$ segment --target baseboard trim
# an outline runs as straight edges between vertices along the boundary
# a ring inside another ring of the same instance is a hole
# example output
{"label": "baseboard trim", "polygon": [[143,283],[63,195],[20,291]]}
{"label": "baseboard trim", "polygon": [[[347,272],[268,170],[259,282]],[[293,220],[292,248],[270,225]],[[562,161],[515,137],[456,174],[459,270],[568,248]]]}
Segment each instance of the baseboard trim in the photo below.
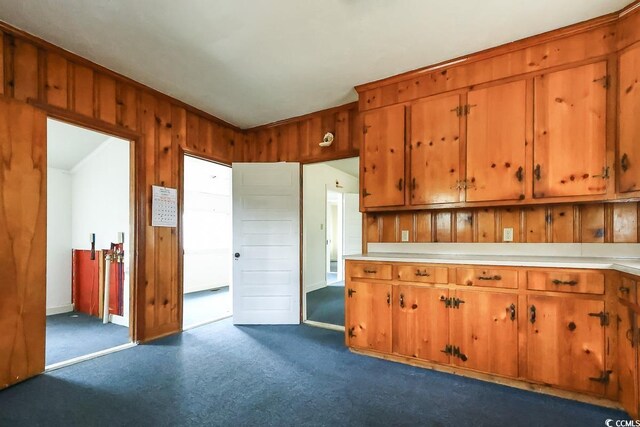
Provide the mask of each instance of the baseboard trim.
{"label": "baseboard trim", "polygon": [[357,349],[349,347],[349,350],[353,353],[399,363],[406,364],[417,367],[429,369],[440,372],[461,376],[498,384],[519,389],[553,396],[599,406],[620,410],[624,410],[619,403],[605,398],[559,389],[552,387],[530,382],[523,379],[513,379],[466,369],[415,359],[408,357]]}
{"label": "baseboard trim", "polygon": [[216,322],[225,319],[232,317],[232,313],[229,313],[217,318],[207,321],[196,324],[183,327],[183,332],[187,331]]}
{"label": "baseboard trim", "polygon": [[92,353],[87,355],[81,356],[64,361],[45,366],[45,373],[66,367],[89,360],[93,359],[117,352],[131,348],[136,346],[139,344],[136,342],[132,342],[107,349]]}
{"label": "baseboard trim", "polygon": [[74,304],[72,303],[60,306],[52,307],[48,307],[46,310],[46,315],[48,316],[52,315],[61,314],[74,311]]}
{"label": "baseboard trim", "polygon": [[313,292],[314,291],[323,288],[327,286],[327,282],[325,281],[320,281],[305,287],[305,293]]}
{"label": "baseboard trim", "polygon": [[321,322],[306,319],[303,323],[308,325],[311,326],[341,332],[345,332],[345,327],[343,326],[332,324]]}

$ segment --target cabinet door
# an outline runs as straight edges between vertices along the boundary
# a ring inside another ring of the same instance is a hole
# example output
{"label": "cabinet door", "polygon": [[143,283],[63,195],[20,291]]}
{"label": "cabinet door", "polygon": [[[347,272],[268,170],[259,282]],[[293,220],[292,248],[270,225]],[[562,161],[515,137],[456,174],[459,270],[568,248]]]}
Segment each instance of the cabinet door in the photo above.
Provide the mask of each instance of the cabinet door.
{"label": "cabinet door", "polygon": [[413,104],[411,108],[411,140],[410,145],[411,205],[456,202],[460,201],[460,191],[457,187],[457,183],[461,179],[460,170],[460,119],[456,113],[456,109],[460,106],[459,94],[442,98],[431,99]]}
{"label": "cabinet door", "polygon": [[393,352],[402,355],[443,363],[449,363],[449,355],[443,352],[449,340],[449,324],[448,311],[445,302],[448,297],[448,290],[406,285],[394,286],[393,305]]}
{"label": "cabinet door", "polygon": [[632,49],[621,54],[619,60],[619,70],[620,74],[619,87],[619,127],[618,172],[619,180],[618,191],[623,192],[636,191],[640,190],[640,120],[637,120],[640,116],[640,44]]}
{"label": "cabinet door", "polygon": [[469,110],[467,118],[467,174],[466,201],[516,200],[524,198],[525,182],[526,110],[526,81],[518,81],[469,92],[468,97]]}
{"label": "cabinet door", "polygon": [[450,309],[451,323],[451,345],[459,348],[460,356],[453,355],[451,359],[454,364],[470,369],[512,377],[518,377],[518,339],[517,294],[464,291],[455,290],[455,297],[459,301]]}
{"label": "cabinet door", "polygon": [[391,285],[385,284],[350,281],[345,289],[347,308],[346,330],[348,342],[351,347],[390,353],[391,349]]}
{"label": "cabinet door", "polygon": [[380,109],[365,114],[363,118],[364,129],[362,157],[363,165],[363,207],[400,206],[404,204],[404,162],[405,116],[403,104]]}
{"label": "cabinet door", "polygon": [[623,407],[633,418],[637,418],[638,414],[637,364],[637,350],[638,344],[637,317],[636,313],[630,308],[623,304],[619,303],[618,308],[619,323],[618,324],[618,337],[619,397],[620,403]]}
{"label": "cabinet door", "polygon": [[580,299],[573,297],[539,296],[528,296],[527,349],[527,379],[558,386],[566,389],[603,395],[606,385],[595,380],[603,374],[604,366],[604,349],[605,333],[600,318],[593,316],[605,310],[604,301]]}
{"label": "cabinet door", "polygon": [[543,75],[535,78],[535,103],[534,180],[534,197],[540,198],[547,197],[589,195],[606,193],[607,180],[602,177],[606,164],[606,116],[607,74],[606,61],[587,65]]}

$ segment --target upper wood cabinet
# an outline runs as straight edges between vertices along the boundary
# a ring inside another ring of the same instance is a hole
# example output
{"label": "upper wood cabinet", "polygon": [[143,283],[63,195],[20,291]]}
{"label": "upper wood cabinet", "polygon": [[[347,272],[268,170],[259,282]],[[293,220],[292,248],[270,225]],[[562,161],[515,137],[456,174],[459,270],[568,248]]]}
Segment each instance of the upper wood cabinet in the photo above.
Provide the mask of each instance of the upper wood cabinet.
{"label": "upper wood cabinet", "polygon": [[458,113],[461,103],[459,94],[445,97],[431,98],[411,105],[410,171],[410,204],[417,205],[458,202],[460,198],[460,192],[459,183],[462,178],[460,164],[460,149],[461,121]]}
{"label": "upper wood cabinet", "polygon": [[535,78],[534,137],[534,170],[533,193],[536,198],[606,194],[608,173],[606,161],[606,107],[607,89],[609,78],[605,61],[542,75]]}
{"label": "upper wood cabinet", "polygon": [[640,43],[631,49],[622,53],[619,59],[619,143],[617,169],[618,177],[618,192],[640,191]]}
{"label": "upper wood cabinet", "polygon": [[404,164],[405,160],[405,109],[403,105],[397,105],[366,113],[363,117],[363,140],[362,159],[363,163],[362,174],[363,183],[362,198],[362,206],[366,208],[392,206],[402,206],[405,202]]}
{"label": "upper wood cabinet", "polygon": [[526,104],[526,81],[518,81],[471,91],[468,95],[467,119],[466,180],[466,201],[519,200],[525,197]]}

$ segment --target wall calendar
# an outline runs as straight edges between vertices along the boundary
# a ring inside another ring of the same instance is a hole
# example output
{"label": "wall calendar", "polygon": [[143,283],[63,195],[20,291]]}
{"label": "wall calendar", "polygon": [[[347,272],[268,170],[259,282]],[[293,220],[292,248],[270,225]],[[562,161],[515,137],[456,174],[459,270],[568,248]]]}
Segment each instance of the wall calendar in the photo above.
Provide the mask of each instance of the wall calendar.
{"label": "wall calendar", "polygon": [[158,186],[153,185],[152,188],[152,226],[157,227],[177,227],[177,189]]}

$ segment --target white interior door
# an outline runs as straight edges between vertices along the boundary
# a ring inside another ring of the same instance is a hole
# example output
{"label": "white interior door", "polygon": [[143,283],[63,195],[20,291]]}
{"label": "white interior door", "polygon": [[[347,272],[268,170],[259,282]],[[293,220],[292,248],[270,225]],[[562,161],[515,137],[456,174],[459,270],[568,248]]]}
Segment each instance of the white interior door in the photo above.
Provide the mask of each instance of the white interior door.
{"label": "white interior door", "polygon": [[233,227],[233,324],[298,324],[300,320],[300,224],[300,167],[298,163],[234,163],[232,167]]}

